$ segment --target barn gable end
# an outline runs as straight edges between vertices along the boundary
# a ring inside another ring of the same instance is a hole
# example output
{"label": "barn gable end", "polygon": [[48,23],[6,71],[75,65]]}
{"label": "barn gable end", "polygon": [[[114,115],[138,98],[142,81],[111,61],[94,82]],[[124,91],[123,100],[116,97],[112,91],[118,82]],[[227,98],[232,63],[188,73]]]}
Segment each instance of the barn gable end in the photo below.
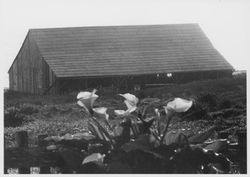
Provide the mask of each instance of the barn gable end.
{"label": "barn gable end", "polygon": [[39,50],[39,49],[35,41],[30,34],[30,31],[29,31],[13,63],[8,72],[9,74],[9,81],[10,79],[9,85],[10,89],[16,91],[20,92],[37,94],[41,94],[47,90],[52,83],[49,82],[55,80],[55,76],[53,72],[50,68],[48,64],[47,64]]}

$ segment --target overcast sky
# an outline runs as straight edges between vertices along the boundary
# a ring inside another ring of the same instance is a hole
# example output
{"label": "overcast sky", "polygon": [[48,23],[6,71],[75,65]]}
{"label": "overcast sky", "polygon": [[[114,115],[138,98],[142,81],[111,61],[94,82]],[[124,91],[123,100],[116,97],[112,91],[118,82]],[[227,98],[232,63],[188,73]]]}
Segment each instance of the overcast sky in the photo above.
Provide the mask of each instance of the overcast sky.
{"label": "overcast sky", "polygon": [[250,57],[250,1],[246,0],[188,0],[175,0],[173,1],[161,0],[72,0],[0,0],[0,41],[1,77],[1,85],[8,86],[8,76],[7,72],[19,50],[24,39],[27,33],[30,28],[64,27],[77,26],[92,26],[115,25],[129,25],[152,24],[192,23],[199,23],[201,27],[213,44],[216,49],[237,69],[247,69],[247,61]]}

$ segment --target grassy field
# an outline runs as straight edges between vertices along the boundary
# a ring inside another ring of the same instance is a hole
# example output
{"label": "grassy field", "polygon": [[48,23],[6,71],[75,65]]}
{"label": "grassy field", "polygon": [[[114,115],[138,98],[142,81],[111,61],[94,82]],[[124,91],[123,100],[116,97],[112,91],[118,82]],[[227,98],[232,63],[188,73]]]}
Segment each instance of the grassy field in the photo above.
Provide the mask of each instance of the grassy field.
{"label": "grassy field", "polygon": [[[178,119],[170,125],[170,129],[176,129],[184,127],[189,128],[196,132],[203,130],[210,125],[217,124],[219,119],[221,125],[225,128],[230,128],[234,127],[239,128],[246,128],[246,78],[232,79],[226,78],[228,79],[209,80],[203,81],[197,81],[185,84],[171,85],[159,88],[149,88],[141,92],[135,93],[140,99],[148,97],[161,99],[162,103],[170,98],[174,97],[191,98],[195,100],[206,112],[205,114],[195,115]],[[63,135],[67,133],[74,133],[81,132],[87,129],[85,117],[80,114],[80,109],[76,103],[76,98],[77,92],[63,95],[55,95],[37,96],[12,92],[9,91],[4,94],[4,118],[5,126],[4,131],[5,143],[8,148],[14,146],[14,136],[17,131],[22,130],[28,131],[30,145],[36,145],[36,137],[41,134],[56,135]],[[108,107],[111,121],[114,119],[113,109],[125,109],[125,105],[122,98],[115,93],[97,93],[99,96],[94,106],[101,106]]]}

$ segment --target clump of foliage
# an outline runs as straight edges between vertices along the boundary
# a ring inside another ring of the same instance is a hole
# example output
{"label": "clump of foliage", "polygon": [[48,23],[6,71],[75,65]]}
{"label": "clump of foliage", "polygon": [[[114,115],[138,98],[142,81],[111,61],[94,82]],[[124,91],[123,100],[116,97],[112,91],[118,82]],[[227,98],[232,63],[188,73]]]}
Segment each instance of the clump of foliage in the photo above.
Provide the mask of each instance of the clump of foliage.
{"label": "clump of foliage", "polygon": [[197,96],[197,101],[203,108],[209,110],[207,111],[212,111],[216,109],[217,107],[218,101],[216,95],[217,94],[211,93],[202,93]]}
{"label": "clump of foliage", "polygon": [[30,115],[36,113],[37,113],[39,112],[38,108],[34,106],[31,104],[23,104],[19,106],[20,112],[22,114],[26,115]]}
{"label": "clump of foliage", "polygon": [[[62,151],[62,145],[68,145],[81,140],[80,146],[82,153],[78,156],[74,156],[78,159],[71,159],[75,161],[82,162],[77,164],[68,171],[72,170],[78,173],[229,173],[231,161],[225,156],[219,153],[224,147],[225,143],[217,143],[217,140],[211,143],[205,142],[215,133],[216,127],[213,126],[198,134],[194,134],[188,129],[184,129],[172,130],[169,128],[172,121],[181,115],[189,111],[194,104],[193,100],[187,100],[179,98],[171,99],[161,104],[159,99],[152,99],[140,100],[132,94],[119,94],[126,99],[124,102],[127,106],[127,110],[115,110],[116,119],[121,121],[117,124],[112,124],[109,120],[109,114],[107,114],[107,108],[103,107],[93,108],[94,102],[98,97],[94,92],[82,92],[78,94],[78,105],[82,107],[82,113],[87,120],[88,124],[88,131],[81,134],[48,137],[47,140],[56,144],[47,146],[47,150]],[[65,164],[71,164],[70,158],[63,158],[62,170]],[[70,157],[70,152],[66,150],[62,152],[65,156]],[[61,173],[67,173],[65,170]]]}
{"label": "clump of foliage", "polygon": [[38,108],[34,106],[31,104],[21,104],[23,105],[13,106],[9,107],[5,109],[4,114],[4,126],[7,127],[16,127],[20,126],[24,123],[32,120],[29,116],[31,115],[39,112]]}
{"label": "clump of foliage", "polygon": [[20,109],[19,109],[15,107],[10,107],[7,109],[5,109],[4,114],[4,126],[7,127],[15,127],[19,126],[23,123],[24,119],[24,115],[20,113]]}
{"label": "clump of foliage", "polygon": [[[236,131],[246,129],[246,98],[245,81],[241,80],[223,79],[225,80],[195,82],[177,86],[175,85],[162,88],[155,88],[141,94],[138,101],[125,99],[127,103],[122,103],[119,97],[127,94],[118,95],[114,97],[113,93],[108,96],[104,94],[94,105],[92,101],[86,102],[89,99],[83,99],[79,97],[78,101],[82,100],[85,107],[80,106],[80,109],[73,104],[61,104],[75,101],[75,93],[68,95],[63,95],[60,99],[56,96],[32,97],[33,101],[42,102],[41,106],[34,103],[34,107],[39,109],[39,114],[33,113],[29,116],[37,119],[34,121],[25,123],[20,127],[5,127],[5,138],[10,142],[14,140],[14,133],[21,130],[25,130],[36,139],[38,134],[46,134],[49,136],[46,140],[47,144],[46,149],[49,151],[54,151],[59,152],[61,157],[58,161],[57,168],[62,173],[166,173],[235,173],[229,170],[231,164],[230,160],[234,158],[231,154],[227,154],[229,145],[228,142],[237,142]],[[169,102],[172,102],[174,97],[181,97],[193,102],[192,107],[185,112],[175,112],[169,121],[169,115],[164,108]],[[25,95],[17,105],[12,99],[6,101],[12,105],[19,109],[22,105],[28,103],[33,104]],[[227,135],[227,141],[220,139],[222,133]],[[33,111],[29,107],[27,113],[28,114]],[[86,95],[91,97],[91,91]],[[158,98],[149,98],[153,95]],[[26,120],[28,115],[24,115]],[[76,148],[78,152],[73,152]]]}

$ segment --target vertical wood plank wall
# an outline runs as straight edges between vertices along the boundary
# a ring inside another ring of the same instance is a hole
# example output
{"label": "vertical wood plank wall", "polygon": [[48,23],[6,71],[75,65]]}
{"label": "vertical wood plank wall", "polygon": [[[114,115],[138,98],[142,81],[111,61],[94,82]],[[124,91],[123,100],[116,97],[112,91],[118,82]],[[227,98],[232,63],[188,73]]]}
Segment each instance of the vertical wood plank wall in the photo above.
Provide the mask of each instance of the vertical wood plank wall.
{"label": "vertical wood plank wall", "polygon": [[37,46],[35,42],[32,38],[29,31],[26,37],[22,46],[12,66],[9,71],[9,79],[10,89],[16,91],[28,93],[38,94],[42,94],[45,90],[49,88],[51,81],[51,83],[55,81],[55,76],[53,72],[49,67],[42,57]]}

